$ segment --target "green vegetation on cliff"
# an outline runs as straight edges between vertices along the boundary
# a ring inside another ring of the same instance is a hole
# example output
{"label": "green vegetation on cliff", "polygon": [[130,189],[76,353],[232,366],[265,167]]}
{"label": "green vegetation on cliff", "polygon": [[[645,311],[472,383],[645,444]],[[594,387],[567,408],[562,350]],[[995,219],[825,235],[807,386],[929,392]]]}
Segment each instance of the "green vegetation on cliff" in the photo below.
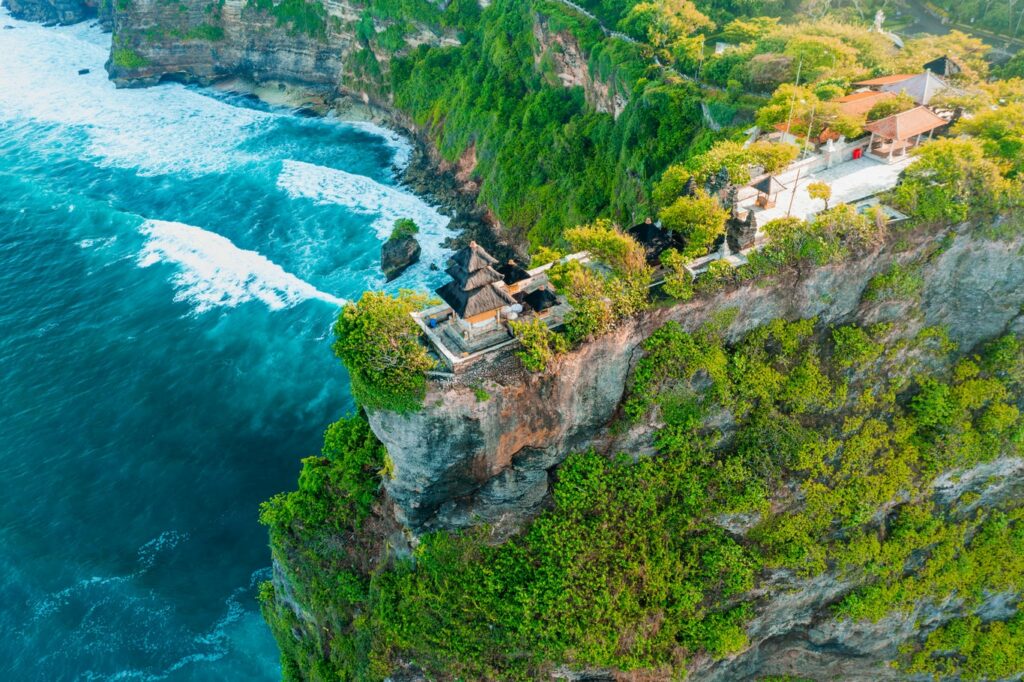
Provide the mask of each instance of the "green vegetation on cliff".
{"label": "green vegetation on cliff", "polygon": [[[274,530],[275,558],[304,585],[321,586],[304,595],[277,595],[265,587],[265,609],[283,645],[288,679],[380,679],[404,665],[448,678],[532,679],[553,664],[682,673],[687,659],[702,651],[719,658],[746,647],[745,622],[753,615],[746,596],[772,567],[808,576],[831,570],[860,583],[836,608],[838,618],[876,618],[923,603],[941,604],[954,597],[963,601],[965,622],[906,645],[904,666],[923,671],[962,664],[964,670],[1003,670],[971,650],[951,661],[940,645],[968,627],[983,651],[1015,641],[1017,622],[976,624],[969,618],[990,592],[1023,589],[1024,511],[1011,496],[1002,508],[974,508],[969,491],[949,510],[932,502],[930,485],[939,474],[1020,453],[1024,432],[1017,404],[1024,396],[1024,343],[1011,335],[960,359],[941,329],[926,328],[909,337],[892,325],[824,329],[813,320],[771,322],[728,344],[723,337],[734,316],[728,311],[694,334],[668,323],[646,341],[624,412],[629,421],[656,415],[655,456],[607,458],[591,452],[571,455],[559,469],[552,507],[511,540],[493,546],[485,529],[425,535],[411,557],[398,557],[364,572],[332,567],[316,549],[326,538],[293,542],[308,528],[330,533],[327,508],[340,488],[343,526],[372,486],[370,436],[354,421],[344,433],[359,433],[350,456],[314,461],[339,473],[305,477],[299,492],[276,499],[263,513]],[[299,622],[289,602],[294,599],[314,621]],[[325,637],[334,637],[327,657],[317,645]],[[295,639],[290,628],[317,634]]]}
{"label": "green vegetation on cliff", "polygon": [[434,363],[419,340],[419,329],[409,314],[424,307],[429,299],[425,295],[404,291],[395,297],[386,293],[367,291],[357,303],[345,303],[334,326],[335,340],[332,349],[348,370],[354,399],[363,407],[401,412],[413,411],[421,407],[426,388],[425,372],[434,368]]}
{"label": "green vegetation on cliff", "polygon": [[[377,86],[393,92],[395,103],[436,139],[443,157],[453,161],[470,152],[476,156],[475,175],[480,178],[481,199],[505,225],[528,237],[534,245],[559,243],[563,228],[605,215],[628,221],[644,202],[651,181],[670,163],[684,157],[700,137],[701,122],[697,87],[678,79],[665,78],[636,45],[603,36],[593,23],[558,3],[547,1],[496,0],[462,36],[464,45],[448,47],[422,46],[390,62],[389,83]],[[581,66],[600,86],[564,88],[553,70],[553,61],[565,48],[560,45],[540,45],[535,29],[539,21],[578,45],[589,62]],[[626,105],[618,117],[605,109],[618,95]],[[608,90],[600,107],[587,100],[599,90]]]}
{"label": "green vegetation on cliff", "polygon": [[[382,468],[386,468],[387,454],[362,416],[345,417],[327,429],[321,456],[304,458],[297,491],[277,495],[261,506],[260,521],[268,527],[275,564],[292,588],[288,594],[277,594],[271,582],[262,583],[259,594],[262,611],[280,648],[284,680],[337,680],[337,671],[356,671],[365,667],[365,635],[361,635],[354,609],[367,599],[368,574],[372,572],[374,559],[381,551],[382,528],[366,529],[377,498]],[[300,640],[294,636],[302,625],[292,605],[302,605],[324,623],[323,629],[306,630]],[[366,679],[362,673],[342,679]]]}
{"label": "green vegetation on cliff", "polygon": [[290,30],[298,34],[304,34],[323,41],[327,34],[327,12],[320,0],[246,0],[248,6],[270,14],[276,18],[278,25],[288,26]]}

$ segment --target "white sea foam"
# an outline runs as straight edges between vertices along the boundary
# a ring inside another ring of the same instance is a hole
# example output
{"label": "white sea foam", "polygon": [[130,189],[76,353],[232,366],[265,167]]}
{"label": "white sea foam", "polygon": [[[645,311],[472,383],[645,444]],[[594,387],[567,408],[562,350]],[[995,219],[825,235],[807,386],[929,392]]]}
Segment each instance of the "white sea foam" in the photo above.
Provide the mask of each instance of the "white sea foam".
{"label": "white sea foam", "polygon": [[400,170],[408,166],[413,150],[412,144],[407,137],[393,130],[368,121],[347,121],[344,125],[368,132],[385,140],[395,153],[391,164]]}
{"label": "white sea foam", "polygon": [[[110,37],[96,26],[83,23],[68,27],[48,28],[13,20],[5,9],[0,16],[15,29],[0,32],[0,54],[4,55],[5,68],[0,68],[0,118],[8,120],[24,118],[46,123],[80,127],[85,133],[85,155],[116,166],[136,168],[141,174],[183,171],[207,172],[220,170],[244,160],[236,148],[239,140],[251,136],[269,116],[262,112],[238,108],[178,85],[142,90],[116,90],[103,67],[109,53]],[[82,67],[91,70],[87,75],[77,75]]]}
{"label": "white sea foam", "polygon": [[78,246],[83,249],[89,249],[93,248],[102,249],[106,248],[116,243],[117,239],[116,235],[108,237],[87,238],[83,239],[78,242]]}
{"label": "white sea foam", "polygon": [[340,170],[292,160],[285,160],[276,185],[294,198],[307,198],[319,203],[341,205],[355,213],[372,217],[371,224],[380,240],[387,240],[396,219],[410,218],[416,221],[421,230],[419,237],[422,249],[421,262],[418,268],[423,271],[431,263],[442,263],[449,251],[441,246],[442,242],[454,233],[448,228],[450,220],[420,198],[399,188],[382,184],[367,177]]}
{"label": "white sea foam", "polygon": [[177,290],[175,300],[190,302],[198,313],[219,306],[233,307],[248,301],[259,300],[275,311],[306,300],[317,299],[339,306],[344,305],[344,300],[321,291],[312,285],[289,273],[257,252],[241,249],[223,236],[183,223],[149,220],[140,229],[148,238],[137,262],[143,268],[162,262],[170,262],[179,266],[179,271],[171,280]]}
{"label": "white sea foam", "polygon": [[[143,89],[116,89],[103,67],[110,50],[110,37],[95,24],[82,23],[71,26],[47,28],[11,18],[8,10],[0,7],[0,20],[14,29],[0,31],[0,120],[28,119],[44,123],[80,128],[84,133],[82,155],[97,163],[132,169],[141,174],[221,172],[262,158],[255,153],[242,150],[242,143],[271,129],[279,117],[292,114],[239,107],[176,83]],[[408,160],[411,146],[398,134],[370,123],[340,123],[378,134],[395,152],[395,164],[402,167]],[[46,135],[25,143],[43,145],[53,142]],[[90,69],[88,74],[78,75],[78,69]],[[63,133],[56,138],[67,140]]]}
{"label": "white sea foam", "polygon": [[47,617],[64,607],[72,598],[79,597],[93,589],[125,584],[144,574],[153,567],[159,554],[172,550],[189,538],[189,534],[171,530],[163,533],[141,546],[137,551],[138,569],[130,574],[110,576],[95,576],[84,578],[61,590],[52,593],[33,604],[33,617],[37,619]]}

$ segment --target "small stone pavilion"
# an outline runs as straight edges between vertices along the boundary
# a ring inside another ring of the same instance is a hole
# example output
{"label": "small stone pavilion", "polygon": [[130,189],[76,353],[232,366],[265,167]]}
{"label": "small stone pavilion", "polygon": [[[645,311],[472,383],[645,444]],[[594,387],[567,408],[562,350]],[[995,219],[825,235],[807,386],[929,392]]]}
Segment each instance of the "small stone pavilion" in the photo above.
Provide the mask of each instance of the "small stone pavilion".
{"label": "small stone pavilion", "polygon": [[450,260],[446,272],[453,279],[435,291],[449,305],[463,328],[471,333],[491,327],[500,319],[502,309],[518,304],[508,291],[502,274],[494,268],[498,261],[475,242],[458,251]]}

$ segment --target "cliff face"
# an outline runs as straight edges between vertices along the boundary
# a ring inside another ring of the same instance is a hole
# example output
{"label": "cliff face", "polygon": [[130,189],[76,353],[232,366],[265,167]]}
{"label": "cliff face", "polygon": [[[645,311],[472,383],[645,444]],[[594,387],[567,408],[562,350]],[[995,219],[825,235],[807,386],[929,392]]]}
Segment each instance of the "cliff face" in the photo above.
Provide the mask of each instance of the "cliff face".
{"label": "cliff face", "polygon": [[348,26],[359,17],[360,7],[348,2],[327,2],[325,16],[313,23],[323,32],[297,30],[294,25],[246,0],[224,0],[218,3],[196,2],[166,2],[162,0],[129,0],[115,5],[112,58],[108,67],[112,80],[123,85],[147,85],[166,79],[206,83],[228,76],[245,76],[256,81],[281,80],[333,89],[340,83],[345,59],[353,52],[354,34]]}
{"label": "cliff face", "polygon": [[[728,307],[737,311],[725,334],[732,339],[777,317],[792,319],[816,316],[825,324],[894,322],[909,335],[932,325],[942,325],[963,352],[1004,332],[1024,333],[1024,259],[1020,258],[1024,237],[1003,241],[985,239],[964,225],[945,236],[918,234],[845,263],[818,269],[764,286],[753,284],[682,305],[657,309],[561,358],[547,375],[526,375],[511,362],[501,362],[455,383],[431,385],[423,411],[406,416],[377,412],[369,415],[371,427],[388,448],[393,475],[385,484],[400,521],[415,533],[491,523],[497,538],[506,536],[544,508],[557,465],[570,453],[591,447],[609,454],[621,451],[640,455],[653,451],[650,439],[658,424],[649,423],[622,430],[615,422],[643,342],[654,330],[672,319],[692,331]],[[920,602],[906,612],[894,612],[877,621],[837,619],[831,607],[864,582],[864,575],[828,572],[807,579],[782,569],[772,571],[746,599],[755,605],[755,616],[745,629],[751,645],[736,655],[717,660],[702,654],[688,663],[688,679],[723,682],[777,675],[858,681],[909,678],[883,663],[897,657],[899,644],[963,614],[963,601],[954,595],[938,603]],[[952,523],[972,516],[978,508],[996,507],[1024,493],[1024,460],[1005,457],[966,470],[942,474],[926,492]],[[922,283],[915,293],[901,298],[865,296],[873,277],[890,272],[894,264],[915,270]],[[1007,618],[1016,611],[1017,594],[993,591],[971,610],[984,621]],[[623,679],[611,670],[557,670],[553,676],[565,679]],[[729,531],[741,536],[748,530],[742,523],[730,525]]]}
{"label": "cliff face", "polygon": [[[765,287],[754,283],[719,295],[653,311],[559,359],[550,373],[532,376],[514,368],[468,377],[453,385],[432,384],[422,411],[409,415],[375,412],[370,415],[371,425],[388,449],[395,471],[386,485],[405,522],[414,532],[465,527],[481,521],[512,529],[536,513],[544,503],[553,469],[570,453],[593,447],[600,451],[642,453],[650,449],[651,424],[641,424],[622,434],[610,428],[627,387],[630,371],[640,353],[639,345],[656,329],[671,319],[693,331],[726,307],[738,310],[727,335],[734,338],[775,318],[797,319],[818,316],[823,323],[902,321],[910,334],[926,326],[943,325],[961,348],[967,349],[1008,329],[1022,330],[1021,306],[1024,302],[1024,260],[1017,255],[1022,242],[987,241],[964,232],[954,233],[950,247],[929,257],[920,270],[924,283],[918,300],[862,301],[868,282],[894,264],[916,261],[935,249],[938,237],[924,237],[900,253],[886,247],[847,263],[816,269],[805,276]],[[475,396],[481,387],[490,396],[482,402]]]}
{"label": "cliff face", "polygon": [[109,4],[101,0],[4,0],[3,5],[10,9],[12,16],[20,20],[33,21],[45,23],[72,24],[96,16],[99,10],[104,15],[109,16]]}
{"label": "cliff face", "polygon": [[[806,676],[810,674],[816,679],[837,679],[859,682],[909,679],[906,674],[884,666],[883,662],[896,659],[899,645],[921,632],[927,632],[962,614],[963,600],[952,597],[938,604],[919,603],[906,613],[893,613],[877,621],[837,619],[831,607],[861,583],[861,575],[839,576],[830,572],[811,579],[796,579],[789,571],[776,571],[752,596],[760,600],[756,616],[746,630],[753,646],[737,656],[717,661],[705,656],[692,661],[689,670],[691,679],[715,682],[758,679],[765,676]],[[958,508],[950,520],[961,520],[980,507],[992,507],[1024,492],[1024,459],[1002,458],[950,476],[940,477],[931,488],[932,498],[947,510],[969,493],[973,501]],[[1015,614],[1018,595],[1004,592],[989,593],[974,613],[984,621],[1003,620]]]}
{"label": "cliff face", "polygon": [[566,87],[581,87],[586,95],[589,104],[597,111],[611,114],[617,118],[624,110],[628,101],[625,93],[617,91],[613,84],[594,77],[587,60],[577,40],[570,33],[554,31],[544,20],[538,20],[533,27],[533,34],[538,47],[535,59],[536,68],[540,71],[548,74],[551,84]]}

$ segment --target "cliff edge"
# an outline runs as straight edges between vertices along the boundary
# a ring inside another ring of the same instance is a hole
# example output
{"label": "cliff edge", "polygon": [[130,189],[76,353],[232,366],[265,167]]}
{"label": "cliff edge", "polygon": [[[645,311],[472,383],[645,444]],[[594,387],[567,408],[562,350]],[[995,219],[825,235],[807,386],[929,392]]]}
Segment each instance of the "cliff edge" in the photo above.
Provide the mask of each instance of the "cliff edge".
{"label": "cliff edge", "polygon": [[[769,285],[757,282],[684,304],[656,308],[562,357],[548,373],[531,375],[511,363],[465,376],[455,383],[432,382],[422,411],[407,415],[369,411],[370,425],[389,451],[394,473],[384,484],[398,508],[401,521],[417,533],[433,530],[465,528],[482,522],[515,528],[538,512],[545,502],[556,467],[568,454],[593,448],[608,455],[619,451],[650,452],[655,424],[634,425],[622,434],[613,427],[644,340],[669,320],[693,332],[724,310],[736,311],[726,337],[735,340],[750,330],[778,318],[794,320],[817,317],[820,324],[870,324],[899,321],[910,335],[925,327],[943,326],[960,348],[969,349],[1006,331],[1022,331],[1021,307],[1024,303],[1024,260],[1018,256],[1024,240],[1003,241],[983,239],[967,224],[940,235],[923,231],[896,247],[890,244],[851,261],[790,275]],[[871,280],[897,264],[920,263],[921,293],[908,299],[878,302],[864,299]]]}

